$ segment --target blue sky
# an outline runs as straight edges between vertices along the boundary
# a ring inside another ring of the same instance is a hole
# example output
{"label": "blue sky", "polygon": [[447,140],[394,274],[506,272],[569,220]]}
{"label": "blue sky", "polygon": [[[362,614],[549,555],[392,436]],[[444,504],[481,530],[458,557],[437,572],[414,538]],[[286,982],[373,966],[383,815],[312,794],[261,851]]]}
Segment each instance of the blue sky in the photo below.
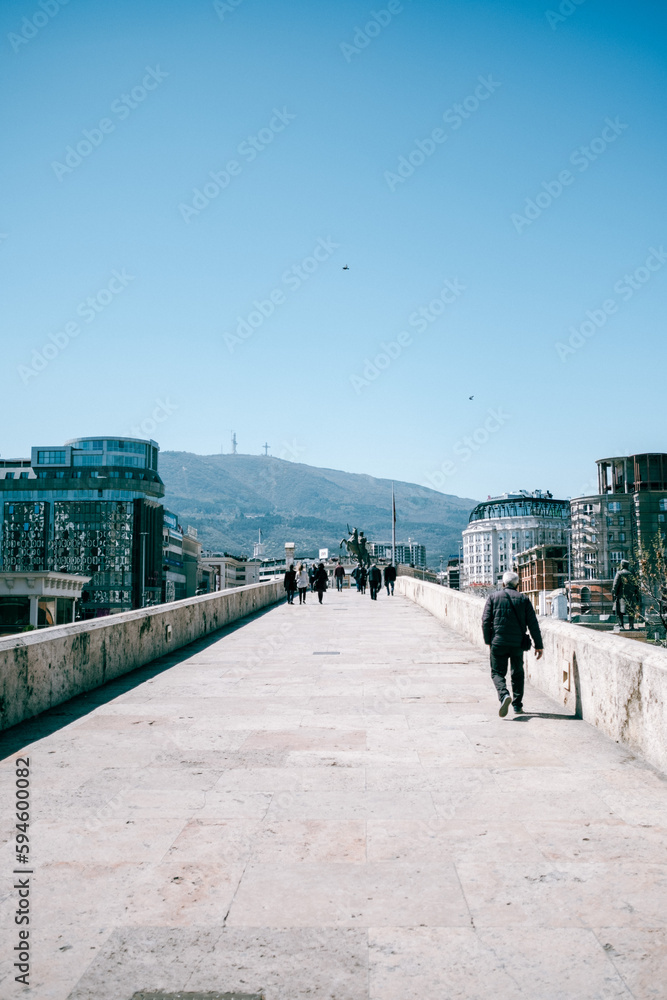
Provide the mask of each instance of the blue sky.
{"label": "blue sky", "polygon": [[87,434],[154,436],[163,450],[229,451],[232,428],[243,452],[258,453],[266,440],[273,456],[430,485],[460,496],[482,497],[518,488],[547,488],[562,497],[592,491],[595,458],[667,448],[664,423],[666,261],[665,10],[654,2],[465,0],[458,2],[325,2],[102,0],[6,0],[0,11],[1,78],[5,117],[0,250],[4,274],[2,456],[27,455],[30,447]]}

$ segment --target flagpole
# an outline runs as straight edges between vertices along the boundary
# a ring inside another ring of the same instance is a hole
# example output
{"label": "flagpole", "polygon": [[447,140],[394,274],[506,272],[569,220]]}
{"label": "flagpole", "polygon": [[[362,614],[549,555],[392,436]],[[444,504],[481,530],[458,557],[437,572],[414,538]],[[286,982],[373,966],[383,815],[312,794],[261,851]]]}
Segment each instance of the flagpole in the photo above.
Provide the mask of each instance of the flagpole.
{"label": "flagpole", "polygon": [[396,515],[394,491],[394,484],[392,481],[392,565],[395,566],[396,565],[395,554],[396,544],[395,533]]}

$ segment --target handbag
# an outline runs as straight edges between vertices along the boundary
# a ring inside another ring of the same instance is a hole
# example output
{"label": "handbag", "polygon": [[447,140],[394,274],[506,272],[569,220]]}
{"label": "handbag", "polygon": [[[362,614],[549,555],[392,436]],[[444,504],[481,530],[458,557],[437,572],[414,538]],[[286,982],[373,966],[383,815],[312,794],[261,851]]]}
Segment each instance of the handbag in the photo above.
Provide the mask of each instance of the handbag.
{"label": "handbag", "polygon": [[[524,631],[521,642],[521,650],[528,652],[532,647],[532,643],[531,638],[528,632]],[[521,623],[512,599],[506,594],[506,597],[510,604],[519,625],[521,628]],[[525,625],[524,626],[523,626],[525,631]]]}

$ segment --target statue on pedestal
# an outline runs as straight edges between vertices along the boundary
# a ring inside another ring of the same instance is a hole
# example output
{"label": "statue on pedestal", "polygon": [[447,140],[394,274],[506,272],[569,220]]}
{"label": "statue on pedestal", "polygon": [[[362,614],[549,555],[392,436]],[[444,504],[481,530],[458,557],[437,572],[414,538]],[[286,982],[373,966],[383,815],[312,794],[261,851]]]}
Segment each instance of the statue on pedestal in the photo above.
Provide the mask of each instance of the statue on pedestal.
{"label": "statue on pedestal", "polygon": [[340,543],[339,548],[345,545],[347,549],[348,554],[356,558],[360,566],[369,566],[371,561],[367,548],[366,538],[364,532],[359,532],[356,526],[351,533],[350,528],[348,523],[347,529],[350,534],[350,538],[343,538]]}

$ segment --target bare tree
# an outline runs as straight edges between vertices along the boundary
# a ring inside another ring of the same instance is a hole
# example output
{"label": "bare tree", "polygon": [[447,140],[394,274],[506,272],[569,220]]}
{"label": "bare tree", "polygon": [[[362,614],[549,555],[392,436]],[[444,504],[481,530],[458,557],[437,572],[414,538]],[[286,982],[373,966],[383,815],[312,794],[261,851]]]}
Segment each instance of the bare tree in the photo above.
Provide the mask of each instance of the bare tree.
{"label": "bare tree", "polygon": [[647,611],[654,611],[659,617],[667,633],[667,555],[662,538],[659,534],[649,540],[646,546],[640,547],[638,554],[638,566],[637,583],[643,597]]}

